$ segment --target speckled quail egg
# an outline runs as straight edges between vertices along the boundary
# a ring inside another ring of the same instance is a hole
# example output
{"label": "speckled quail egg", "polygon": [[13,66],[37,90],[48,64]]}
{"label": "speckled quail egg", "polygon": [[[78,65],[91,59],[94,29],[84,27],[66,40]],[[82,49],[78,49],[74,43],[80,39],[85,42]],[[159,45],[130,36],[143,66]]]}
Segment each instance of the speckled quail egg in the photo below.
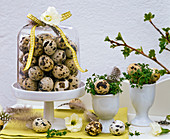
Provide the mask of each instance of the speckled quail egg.
{"label": "speckled quail egg", "polygon": [[26,70],[24,71],[25,66],[23,65],[21,65],[20,68],[19,72],[22,78],[27,78],[28,76],[28,70]]}
{"label": "speckled quail egg", "polygon": [[34,81],[29,78],[26,78],[23,82],[23,88],[26,90],[34,91],[37,90],[37,82]]}
{"label": "speckled quail egg", "polygon": [[[26,65],[28,57],[28,53],[26,53],[23,57],[23,64]],[[32,59],[31,66],[33,66],[37,64],[37,60],[33,55]]]}
{"label": "speckled quail egg", "polygon": [[91,121],[85,128],[86,133],[87,133],[92,136],[95,136],[101,133],[102,129],[102,124],[99,122],[95,121]]}
{"label": "speckled quail egg", "polygon": [[19,48],[24,54],[27,53],[28,53],[29,49],[30,36],[26,36],[22,37],[21,41],[19,43]]}
{"label": "speckled quail egg", "polygon": [[47,130],[51,128],[51,123],[45,119],[41,118],[37,118],[33,121],[32,126],[34,131],[40,133],[46,132]]}
{"label": "speckled quail egg", "polygon": [[45,41],[43,40],[49,39],[53,39],[54,36],[52,34],[48,33],[41,33],[43,34],[38,34],[36,38],[38,38],[36,40],[37,42],[42,43]]}
{"label": "speckled quail egg", "polygon": [[1,119],[0,121],[0,130],[2,130],[4,126],[4,123]]}
{"label": "speckled quail egg", "polygon": [[[65,51],[66,53],[67,58],[73,58],[73,55],[71,49],[67,47]],[[75,43],[71,42],[70,43],[71,47],[73,48],[76,53],[77,53],[77,45]]]}
{"label": "speckled quail egg", "polygon": [[69,81],[66,79],[65,79],[61,81],[56,81],[54,86],[54,90],[57,91],[63,91],[68,89],[69,87]]}
{"label": "speckled quail egg", "polygon": [[43,55],[39,57],[39,61],[38,64],[39,66],[42,70],[47,72],[53,69],[54,65],[54,63],[52,59],[48,56],[47,55]]}
{"label": "speckled quail egg", "polygon": [[61,64],[66,60],[66,56],[65,51],[61,50],[57,50],[51,57],[55,64]]}
{"label": "speckled quail egg", "polygon": [[38,57],[42,55],[43,53],[43,47],[42,43],[35,42],[34,53],[33,55],[36,57]]}
{"label": "speckled quail egg", "polygon": [[68,78],[69,84],[70,82],[69,90],[77,89],[78,87],[79,82],[77,77],[73,76],[71,76]]}
{"label": "speckled quail egg", "polygon": [[99,80],[95,82],[95,90],[98,94],[103,95],[108,93],[110,88],[110,84],[105,80]]}
{"label": "speckled quail egg", "polygon": [[116,135],[120,135],[124,133],[125,131],[125,125],[122,121],[118,120],[114,121],[113,121],[109,128],[111,134]]}
{"label": "speckled quail egg", "polygon": [[35,43],[38,43],[43,44],[44,39],[43,41],[43,39],[39,37],[39,35],[35,36]]}
{"label": "speckled quail egg", "polygon": [[44,51],[47,55],[51,56],[52,55],[56,52],[57,48],[57,46],[56,42],[52,39],[46,39],[45,41],[44,39],[43,45]]}
{"label": "speckled quail egg", "polygon": [[53,80],[49,77],[45,77],[41,79],[38,86],[38,90],[41,91],[52,91],[54,86],[54,84]]}
{"label": "speckled quail egg", "polygon": [[70,71],[69,71],[68,67],[62,64],[63,65],[55,65],[53,69],[52,73],[56,79],[57,78],[60,79],[68,77],[70,75]]}
{"label": "speckled quail egg", "polygon": [[40,66],[34,66],[32,67],[28,70],[28,72],[29,78],[35,81],[38,81],[42,79],[44,75],[44,72],[38,67]]}
{"label": "speckled quail egg", "polygon": [[24,54],[21,54],[19,57],[19,61],[22,65],[23,63],[23,58]]}
{"label": "speckled quail egg", "polygon": [[25,78],[20,78],[19,80],[19,84],[22,89],[23,87],[23,80],[24,82]]}
{"label": "speckled quail egg", "polygon": [[78,72],[78,70],[73,60],[74,59],[68,59],[65,61],[65,65],[69,68],[71,76],[72,75],[77,76]]}
{"label": "speckled quail egg", "polygon": [[135,73],[136,72],[138,71],[136,70],[140,70],[141,72],[141,68],[140,65],[136,64],[137,63],[133,63],[129,65],[127,69],[128,74],[131,75]]}
{"label": "speckled quail egg", "polygon": [[55,40],[59,49],[66,49],[67,47],[62,37],[60,36],[58,37],[56,37]]}
{"label": "speckled quail egg", "polygon": [[160,73],[158,73],[159,70],[155,68],[153,68],[153,72],[151,77],[152,83],[156,82],[160,77]]}

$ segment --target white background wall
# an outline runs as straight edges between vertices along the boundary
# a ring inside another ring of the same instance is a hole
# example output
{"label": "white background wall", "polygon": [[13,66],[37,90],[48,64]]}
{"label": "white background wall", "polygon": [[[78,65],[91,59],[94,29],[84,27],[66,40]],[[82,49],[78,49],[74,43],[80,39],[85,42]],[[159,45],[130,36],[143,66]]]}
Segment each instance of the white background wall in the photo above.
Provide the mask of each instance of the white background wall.
{"label": "white background wall", "polygon": [[[170,26],[170,0],[130,0],[126,1],[120,0],[49,0],[0,0],[0,71],[0,105],[7,106],[14,104],[16,100],[11,91],[10,85],[16,81],[16,59],[17,41],[16,43],[17,34],[22,26],[28,23],[27,14],[30,13],[38,17],[46,10],[48,6],[55,6],[59,13],[63,13],[70,10],[73,15],[70,19],[66,20],[61,24],[69,24],[77,28],[79,35],[81,51],[81,57],[80,55],[81,64],[83,69],[87,68],[89,72],[82,74],[82,79],[84,80],[94,72],[99,74],[108,73],[110,72],[113,66],[118,66],[123,71],[125,71],[128,65],[133,62],[144,62],[148,63],[153,67],[160,68],[158,65],[147,59],[133,54],[125,60],[121,53],[119,48],[114,50],[109,48],[110,45],[103,41],[107,35],[111,38],[115,38],[118,32],[121,32],[124,38],[128,44],[137,47],[143,46],[145,52],[147,53],[149,49],[153,48],[159,51],[158,44],[159,33],[147,22],[145,23],[143,20],[144,13],[149,12],[156,14],[156,17],[153,22],[160,28]],[[167,52],[163,52],[161,57],[157,52],[158,59],[170,69],[170,61],[169,63],[170,56]]]}

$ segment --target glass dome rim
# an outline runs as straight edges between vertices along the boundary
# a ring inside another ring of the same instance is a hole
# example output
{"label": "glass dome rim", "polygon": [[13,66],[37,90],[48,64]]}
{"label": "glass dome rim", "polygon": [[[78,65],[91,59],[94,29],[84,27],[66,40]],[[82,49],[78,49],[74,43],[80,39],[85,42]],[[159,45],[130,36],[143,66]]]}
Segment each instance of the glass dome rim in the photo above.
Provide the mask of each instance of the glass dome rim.
{"label": "glass dome rim", "polygon": [[[58,27],[65,29],[69,29],[76,30],[76,32],[77,32],[76,28],[73,26],[69,24],[64,24],[62,25],[58,25]],[[24,26],[20,29],[20,31],[19,32],[23,30],[24,29],[30,29],[34,26],[32,24],[28,24]],[[37,26],[36,29],[40,29],[44,28],[43,26]],[[46,28],[51,28],[47,25],[44,27]]]}

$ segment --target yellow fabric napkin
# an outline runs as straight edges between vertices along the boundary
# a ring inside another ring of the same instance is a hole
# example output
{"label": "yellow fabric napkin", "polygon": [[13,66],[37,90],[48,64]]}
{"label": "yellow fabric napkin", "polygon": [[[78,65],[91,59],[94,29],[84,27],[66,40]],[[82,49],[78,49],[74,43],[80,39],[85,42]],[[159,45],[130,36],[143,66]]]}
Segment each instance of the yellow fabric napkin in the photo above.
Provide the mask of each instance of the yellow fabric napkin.
{"label": "yellow fabric napkin", "polygon": [[[24,126],[21,126],[21,124],[14,122],[10,121],[6,126],[0,133],[0,138],[14,138],[12,139],[19,138],[35,139],[42,138],[46,138],[47,133],[37,133],[32,130],[29,129]],[[91,136],[87,135],[87,134],[84,129],[85,129],[85,126],[89,123],[84,120],[83,113],[78,112],[74,110],[70,110],[68,109],[66,110],[60,109],[54,111],[55,115],[55,117],[60,118],[64,118],[70,116],[74,113],[78,114],[79,116],[83,118],[83,126],[81,131],[76,133],[72,133],[68,131],[66,135],[64,136],[60,136],[56,138],[72,138],[87,139],[94,138],[94,136]],[[128,139],[128,132],[126,129],[126,131],[123,135],[119,136],[114,136],[110,134],[106,134],[102,133],[97,136],[95,136],[95,138],[100,139],[105,139],[103,138],[112,139]],[[125,124],[127,121],[127,108],[120,108],[117,114],[114,118],[116,120],[120,120],[124,122]],[[36,109],[35,111],[38,112],[43,113],[43,110]]]}

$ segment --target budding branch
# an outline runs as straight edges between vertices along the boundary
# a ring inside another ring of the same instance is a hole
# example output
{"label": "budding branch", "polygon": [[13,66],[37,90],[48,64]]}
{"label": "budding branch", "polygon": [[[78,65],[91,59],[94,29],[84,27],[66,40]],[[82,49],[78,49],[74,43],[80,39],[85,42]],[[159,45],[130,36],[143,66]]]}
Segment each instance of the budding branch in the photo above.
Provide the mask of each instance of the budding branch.
{"label": "budding branch", "polygon": [[132,51],[135,51],[150,59],[157,63],[158,64],[162,67],[167,71],[167,74],[170,74],[170,71],[162,64],[155,58],[157,57],[152,58],[150,57],[142,51],[136,49],[128,45],[123,41],[125,43],[121,44],[123,43],[119,43],[115,41],[109,39],[108,41],[112,44],[116,45],[117,46],[122,46],[130,48]]}

